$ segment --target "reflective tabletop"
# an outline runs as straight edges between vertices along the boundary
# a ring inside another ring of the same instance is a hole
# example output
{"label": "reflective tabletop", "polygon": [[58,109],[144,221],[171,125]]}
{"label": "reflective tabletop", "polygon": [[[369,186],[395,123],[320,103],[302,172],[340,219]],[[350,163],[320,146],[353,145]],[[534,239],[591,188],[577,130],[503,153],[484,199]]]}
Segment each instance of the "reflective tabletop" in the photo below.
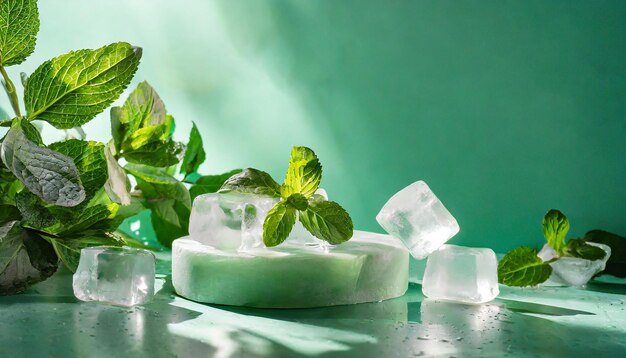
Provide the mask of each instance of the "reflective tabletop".
{"label": "reflective tabletop", "polygon": [[489,304],[469,305],[427,299],[422,295],[419,280],[421,267],[417,263],[412,269],[412,281],[406,294],[399,298],[375,303],[308,309],[272,310],[210,305],[193,302],[176,295],[170,281],[170,255],[159,252],[157,264],[157,295],[149,304],[129,308],[76,300],[72,292],[70,271],[60,270],[50,279],[34,286],[22,294],[0,298],[0,344],[2,357],[114,357],[137,356],[164,357],[235,357],[334,356],[377,357],[436,356],[451,357],[553,356],[558,357],[590,356],[594,355],[610,357],[626,356],[626,280],[615,279],[592,282],[584,288],[540,288],[514,289],[501,286],[501,295]]}

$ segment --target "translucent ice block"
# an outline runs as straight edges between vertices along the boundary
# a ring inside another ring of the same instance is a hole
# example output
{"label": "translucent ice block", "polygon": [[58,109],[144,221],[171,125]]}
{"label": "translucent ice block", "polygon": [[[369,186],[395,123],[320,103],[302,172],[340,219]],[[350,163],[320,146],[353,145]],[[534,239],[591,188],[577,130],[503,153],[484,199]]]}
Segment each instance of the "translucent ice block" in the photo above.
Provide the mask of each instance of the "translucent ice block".
{"label": "translucent ice block", "polygon": [[117,247],[102,246],[82,249],[79,264],[76,272],[73,276],[73,290],[76,297],[83,301],[95,301],[106,302],[119,305],[128,306],[145,303],[151,300],[154,293],[155,267],[155,258],[153,254],[146,250],[124,247]]}
{"label": "translucent ice block", "polygon": [[441,299],[472,303],[482,303],[490,301],[496,297],[499,293],[497,270],[497,259],[493,250],[485,248],[470,248],[452,245],[445,245],[438,250],[432,253],[428,258],[422,284],[422,290],[425,296],[435,299]]}
{"label": "translucent ice block", "polygon": [[[562,257],[558,260],[550,264],[553,270],[551,275],[547,281],[542,284],[545,286],[580,286],[584,285],[598,273],[604,270],[607,262],[611,254],[611,248],[607,245],[591,242],[586,242],[590,245],[597,246],[604,250],[606,254],[604,258],[599,260],[588,260],[580,258],[570,257]],[[546,243],[538,255],[544,262],[556,257],[556,252]]]}
{"label": "translucent ice block", "polygon": [[[195,199],[190,219],[189,232],[192,239],[220,250],[235,251],[243,251],[263,247],[263,223],[269,211],[280,199],[267,196],[259,196],[231,193],[212,193],[199,196]],[[328,249],[331,245],[324,241],[318,239],[308,232],[299,221],[296,221],[288,239],[289,243],[309,246],[324,250]],[[325,189],[320,188],[314,193],[328,199]]]}
{"label": "translucent ice block", "polygon": [[252,249],[244,252],[222,251],[185,238],[174,241],[172,252],[172,283],[177,293],[195,301],[218,304],[258,307],[287,308],[328,306],[376,301],[401,296],[406,291],[408,284],[408,252],[401,242],[389,236],[356,231],[353,239],[326,252],[302,245],[285,243],[276,247]]}
{"label": "translucent ice block", "polygon": [[375,219],[391,235],[403,241],[408,248],[412,256],[418,259],[423,259],[446,243],[452,237],[458,233],[460,229],[458,223],[424,181],[417,181],[394,195],[383,207]]}
{"label": "translucent ice block", "polygon": [[189,231],[192,239],[221,250],[230,250],[245,249],[263,246],[262,242],[263,224],[265,218],[270,209],[277,203],[279,199],[267,196],[259,196],[230,193],[223,194],[217,193],[199,195],[194,201],[190,218]]}

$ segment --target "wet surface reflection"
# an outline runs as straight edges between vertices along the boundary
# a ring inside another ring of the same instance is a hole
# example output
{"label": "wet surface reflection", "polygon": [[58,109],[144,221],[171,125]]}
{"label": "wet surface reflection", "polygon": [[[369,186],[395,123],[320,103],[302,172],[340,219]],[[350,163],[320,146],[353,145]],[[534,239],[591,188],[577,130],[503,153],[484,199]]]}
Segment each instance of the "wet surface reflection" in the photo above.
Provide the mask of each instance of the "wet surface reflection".
{"label": "wet surface reflection", "polygon": [[518,290],[505,288],[499,298],[488,304],[470,305],[424,299],[420,284],[411,284],[406,295],[393,300],[355,305],[295,310],[273,310],[200,304],[176,296],[170,284],[167,262],[159,262],[160,273],[157,280],[157,294],[150,304],[131,308],[79,301],[73,297],[70,272],[60,272],[50,280],[35,286],[24,294],[0,298],[0,344],[6,357],[35,356],[113,356],[137,354],[160,356],[215,356],[219,357],[260,356],[357,356],[361,357],[420,356],[585,356],[591,354],[606,356],[623,356],[626,352],[626,297],[615,287],[601,291],[602,285],[586,289],[550,289]]}

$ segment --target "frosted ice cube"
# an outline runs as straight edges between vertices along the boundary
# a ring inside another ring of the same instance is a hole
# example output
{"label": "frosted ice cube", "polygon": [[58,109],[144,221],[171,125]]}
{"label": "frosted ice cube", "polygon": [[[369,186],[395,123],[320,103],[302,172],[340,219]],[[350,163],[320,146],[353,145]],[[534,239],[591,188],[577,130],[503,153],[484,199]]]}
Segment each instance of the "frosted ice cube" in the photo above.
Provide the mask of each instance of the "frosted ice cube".
{"label": "frosted ice cube", "polygon": [[79,265],[76,272],[73,276],[73,290],[76,297],[83,301],[95,301],[106,302],[119,305],[128,306],[145,303],[151,300],[154,294],[155,266],[155,256],[147,250],[124,247],[99,246],[81,249]]}
{"label": "frosted ice cube", "polygon": [[[580,258],[570,257],[562,257],[558,260],[550,264],[553,270],[551,275],[547,281],[542,284],[545,286],[580,286],[584,285],[598,273],[604,270],[607,262],[611,254],[611,249],[609,246],[592,242],[586,242],[590,245],[599,247],[607,253],[603,259],[599,260],[588,260]],[[544,262],[557,256],[556,252],[546,243],[538,255]]]}
{"label": "frosted ice cube", "polygon": [[403,189],[390,198],[378,214],[376,220],[388,233],[404,242],[413,257],[423,259],[439,248],[459,232],[460,228],[456,220],[443,205],[424,181],[418,181]]}
{"label": "frosted ice cube", "polygon": [[438,250],[432,253],[428,258],[422,284],[423,294],[429,298],[450,300],[471,303],[482,303],[490,301],[496,297],[499,293],[497,270],[497,259],[493,250],[486,248],[470,248],[452,245],[445,245]]}
{"label": "frosted ice cube", "polygon": [[277,203],[279,199],[266,196],[245,195],[231,192],[232,193],[215,193],[200,195],[194,201],[190,218],[189,231],[192,239],[207,245],[223,250],[230,250],[245,249],[263,246],[262,241],[263,223],[270,209]]}

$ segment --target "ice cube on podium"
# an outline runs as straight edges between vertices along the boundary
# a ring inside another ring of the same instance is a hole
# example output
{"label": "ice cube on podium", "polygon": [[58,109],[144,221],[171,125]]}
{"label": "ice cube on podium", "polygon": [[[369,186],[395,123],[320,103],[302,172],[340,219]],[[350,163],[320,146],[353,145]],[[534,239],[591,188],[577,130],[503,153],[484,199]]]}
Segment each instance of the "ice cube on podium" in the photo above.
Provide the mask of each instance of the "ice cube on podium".
{"label": "ice cube on podium", "polygon": [[192,211],[190,216],[189,231],[191,239],[221,250],[233,250],[262,247],[263,223],[270,209],[277,203],[279,199],[267,196],[248,195],[230,192],[228,193],[211,193],[198,196],[194,201]]}
{"label": "ice cube on podium", "polygon": [[[605,258],[598,260],[590,260],[573,257],[561,257],[556,261],[551,263],[552,273],[548,280],[541,285],[546,286],[581,286],[586,284],[598,273],[604,270],[607,262],[611,254],[611,248],[606,245],[593,242],[586,243],[603,249],[606,253]],[[557,256],[556,252],[546,243],[537,255],[544,261],[548,261]]]}
{"label": "ice cube on podium", "polygon": [[493,250],[486,248],[471,248],[453,245],[445,245],[438,250],[429,255],[422,283],[423,294],[429,298],[456,301],[467,303],[482,303],[490,301],[496,297],[499,293],[497,269],[497,259]]}
{"label": "ice cube on podium", "polygon": [[377,215],[376,220],[388,233],[404,242],[413,257],[417,259],[423,259],[439,248],[460,231],[460,227],[455,219],[430,189],[424,181],[418,181],[403,189],[390,198]]}
{"label": "ice cube on podium", "polygon": [[155,256],[150,252],[146,250],[127,247],[100,246],[81,249],[79,265],[76,272],[73,276],[73,290],[76,297],[83,301],[94,301],[105,302],[125,306],[131,306],[146,303],[151,300],[154,294],[155,266]]}

